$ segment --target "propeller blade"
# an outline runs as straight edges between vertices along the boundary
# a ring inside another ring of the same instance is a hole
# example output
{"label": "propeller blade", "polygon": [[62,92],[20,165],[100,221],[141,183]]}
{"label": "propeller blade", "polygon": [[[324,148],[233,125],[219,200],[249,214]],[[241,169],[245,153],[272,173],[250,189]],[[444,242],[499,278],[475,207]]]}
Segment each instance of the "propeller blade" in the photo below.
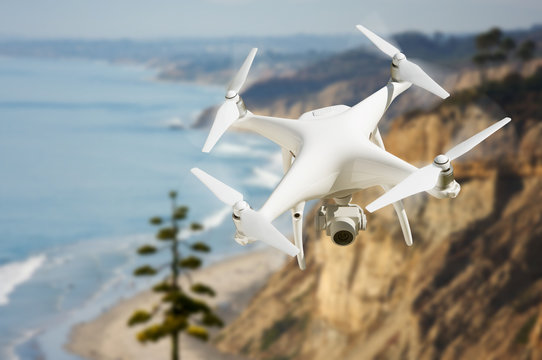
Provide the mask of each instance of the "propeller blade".
{"label": "propeller blade", "polygon": [[[251,238],[262,241],[291,256],[295,256],[299,253],[299,249],[295,246],[268,221],[264,216],[250,208],[249,209],[248,204],[246,209],[241,210],[241,227],[245,235]],[[218,199],[228,205],[233,206],[244,199],[242,194],[198,168],[192,168],[191,171],[196,177],[216,195]]]}
{"label": "propeller blade", "polygon": [[431,164],[419,169],[411,174],[398,184],[380,197],[365,207],[371,213],[385,206],[393,203],[420,192],[426,191],[433,188],[437,183],[439,175],[442,169],[432,164]]}
{"label": "propeller blade", "polygon": [[192,168],[191,171],[198,179],[214,193],[217,198],[227,205],[233,206],[239,201],[243,200],[243,195],[237,191],[213,177],[202,170],[198,168]]}
{"label": "propeller blade", "polygon": [[444,99],[449,97],[449,93],[445,90],[426,74],[419,66],[412,62],[407,60],[400,50],[380,37],[361,25],[357,25],[358,30],[362,32],[374,45],[387,55],[392,58],[399,71],[399,81],[406,81],[421,87],[430,92]]}
{"label": "propeller blade", "polygon": [[230,83],[228,87],[228,93],[231,93],[226,97],[232,97],[238,94],[245,82],[253,61],[258,49],[253,47],[239,70]]}
{"label": "propeller blade", "polygon": [[237,101],[236,97],[244,84],[258,48],[253,48],[247,57],[239,70],[230,83],[226,95],[226,100],[219,108],[209,134],[203,147],[201,152],[210,152],[216,143],[224,133],[239,117],[240,113],[236,103]]}
{"label": "propeller blade", "polygon": [[512,118],[506,117],[482,131],[468,139],[457,145],[451,149],[445,154],[451,161],[459,157],[469,151],[481,142],[512,120],[510,119]]}
{"label": "propeller blade", "polygon": [[248,208],[241,212],[241,226],[244,232],[247,236],[264,242],[291,256],[295,256],[299,253],[299,249],[295,246],[266,219],[263,215],[252,209]]}
{"label": "propeller blade", "polygon": [[450,96],[450,94],[438,84],[428,75],[422,70],[420,66],[406,59],[399,61],[398,69],[399,68],[400,80],[410,82],[444,99]]}
{"label": "propeller blade", "polygon": [[216,116],[210,131],[203,147],[201,151],[207,153],[211,151],[214,146],[224,133],[239,117],[239,111],[237,107],[235,99],[227,99],[220,107],[217,112]]}
{"label": "propeller blade", "polygon": [[400,50],[371,31],[361,25],[356,25],[357,29],[363,33],[374,45],[384,53],[390,57],[393,58],[394,55],[401,52]]}

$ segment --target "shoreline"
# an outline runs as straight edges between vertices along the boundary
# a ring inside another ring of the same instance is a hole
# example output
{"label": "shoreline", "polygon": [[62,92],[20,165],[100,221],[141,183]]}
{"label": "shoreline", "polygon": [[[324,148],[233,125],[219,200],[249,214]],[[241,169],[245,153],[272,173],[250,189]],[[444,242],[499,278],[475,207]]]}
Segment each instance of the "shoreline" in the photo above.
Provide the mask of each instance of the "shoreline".
{"label": "shoreline", "polygon": [[[68,352],[89,359],[131,359],[168,358],[171,343],[166,339],[155,343],[140,344],[134,336],[144,325],[131,328],[126,325],[127,320],[134,310],[142,308],[150,308],[159,296],[150,290],[145,290],[131,297],[119,301],[91,320],[77,324],[71,328],[69,337],[63,348]],[[268,278],[288,260],[286,256],[273,249],[262,249],[228,257],[190,274],[193,280],[207,283],[216,290],[217,296],[207,301],[210,306],[215,307],[226,324],[235,319],[266,282]],[[181,339],[181,353],[183,358],[192,359],[240,360],[242,357],[223,354],[214,348],[212,341],[221,329],[211,329],[209,343],[183,335]],[[186,285],[187,280],[185,276],[181,281],[181,285]]]}

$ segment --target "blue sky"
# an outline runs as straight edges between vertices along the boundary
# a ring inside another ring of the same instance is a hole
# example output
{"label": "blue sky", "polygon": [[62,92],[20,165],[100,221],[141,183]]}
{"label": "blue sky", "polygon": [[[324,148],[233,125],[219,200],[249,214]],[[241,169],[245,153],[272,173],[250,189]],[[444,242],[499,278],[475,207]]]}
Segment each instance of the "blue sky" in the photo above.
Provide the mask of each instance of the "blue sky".
{"label": "blue sky", "polygon": [[381,33],[396,32],[406,30],[461,32],[479,31],[497,25],[504,29],[527,28],[536,23],[542,23],[542,0],[520,0],[514,2],[510,0],[405,0],[401,1],[381,0],[364,1],[360,0],[194,0],[33,0],[0,0],[0,35],[48,38],[54,37],[85,38],[141,38],[248,35],[279,35],[299,33],[347,33],[355,31],[354,24],[361,23]]}

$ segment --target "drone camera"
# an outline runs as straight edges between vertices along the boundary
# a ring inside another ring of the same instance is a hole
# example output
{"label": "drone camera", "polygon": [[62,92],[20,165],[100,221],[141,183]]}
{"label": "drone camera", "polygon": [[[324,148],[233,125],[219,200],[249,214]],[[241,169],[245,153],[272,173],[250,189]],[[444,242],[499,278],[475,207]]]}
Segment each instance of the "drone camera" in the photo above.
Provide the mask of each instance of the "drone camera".
{"label": "drone camera", "polygon": [[365,230],[367,222],[366,217],[362,210],[359,206],[352,204],[341,205],[331,204],[325,204],[320,209],[316,220],[317,230],[326,230],[327,235],[331,236],[332,240],[337,244],[343,246],[351,244],[360,230]]}

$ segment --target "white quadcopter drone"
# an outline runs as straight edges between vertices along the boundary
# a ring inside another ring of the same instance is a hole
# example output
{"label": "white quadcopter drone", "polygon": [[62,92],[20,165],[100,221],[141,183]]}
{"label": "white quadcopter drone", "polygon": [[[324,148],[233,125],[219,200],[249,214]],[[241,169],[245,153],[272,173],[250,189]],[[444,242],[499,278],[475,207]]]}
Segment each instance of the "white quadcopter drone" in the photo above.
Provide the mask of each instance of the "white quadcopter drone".
{"label": "white quadcopter drone", "polygon": [[[509,122],[511,118],[505,118],[449,150],[446,154],[436,156],[433,163],[419,169],[386,151],[378,127],[378,122],[395,98],[414,84],[445,99],[450,95],[426,74],[419,66],[409,61],[401,51],[359,24],[358,29],[379,49],[392,58],[391,69],[391,78],[385,86],[355,106],[337,105],[306,112],[298,120],[256,115],[247,110],[239,92],[245,81],[257,50],[252,49],[242,66],[229,85],[224,102],[219,109],[202,151],[209,152],[229,126],[257,133],[271,140],[281,147],[285,175],[260,210],[253,210],[243,199],[243,195],[198,168],[193,168],[191,172],[222,201],[233,208],[233,221],[236,227],[235,240],[242,245],[259,240],[297,258],[301,269],[305,268],[302,232],[303,211],[306,200],[325,199],[316,219],[317,228],[326,231],[337,245],[349,245],[360,230],[365,230],[367,225],[366,217],[360,206],[350,203],[353,193],[377,185],[383,187],[386,193],[365,207],[370,213],[392,203],[396,212],[407,245],[412,245],[412,237],[405,209],[401,200],[417,193],[425,191],[438,198],[455,198],[460,190],[460,185],[454,180],[453,169],[450,162],[468,151]],[[272,221],[291,208],[294,233],[294,245],[272,225]],[[334,198],[334,204],[326,202]]]}

